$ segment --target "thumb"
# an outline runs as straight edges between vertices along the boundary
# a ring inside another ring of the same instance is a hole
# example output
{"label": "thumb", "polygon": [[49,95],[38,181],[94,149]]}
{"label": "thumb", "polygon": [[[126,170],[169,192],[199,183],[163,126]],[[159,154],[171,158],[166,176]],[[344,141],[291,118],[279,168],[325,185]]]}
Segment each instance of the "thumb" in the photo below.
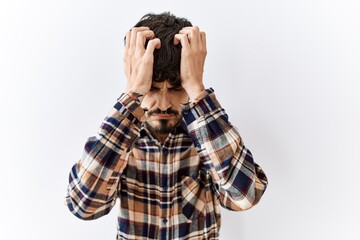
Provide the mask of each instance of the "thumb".
{"label": "thumb", "polygon": [[155,38],[150,40],[149,40],[145,53],[145,54],[149,54],[153,55],[153,53],[156,47],[156,49],[159,49],[161,46],[161,42],[159,38]]}

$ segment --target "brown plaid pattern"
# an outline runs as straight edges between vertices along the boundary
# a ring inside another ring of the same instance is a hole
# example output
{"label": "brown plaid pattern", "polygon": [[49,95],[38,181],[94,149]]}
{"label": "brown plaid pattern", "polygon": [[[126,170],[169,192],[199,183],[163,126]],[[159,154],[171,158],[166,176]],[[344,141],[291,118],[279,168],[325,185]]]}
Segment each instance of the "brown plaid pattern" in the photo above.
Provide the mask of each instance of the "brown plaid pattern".
{"label": "brown plaid pattern", "polygon": [[80,219],[89,220],[96,219],[109,213],[118,197],[120,202],[117,232],[117,239],[219,239],[219,232],[221,224],[220,206],[233,211],[240,211],[248,209],[257,204],[265,191],[268,183],[267,177],[261,167],[253,161],[252,153],[245,147],[242,139],[234,126],[228,121],[228,117],[216,99],[213,89],[209,88],[200,98],[189,104],[183,105],[183,115],[182,124],[171,132],[164,144],[160,144],[147,130],[142,123],[143,111],[134,95],[122,94],[101,125],[96,136],[89,138],[85,144],[83,157],[74,164],[69,175],[69,184],[66,192],[65,203],[71,212]]}

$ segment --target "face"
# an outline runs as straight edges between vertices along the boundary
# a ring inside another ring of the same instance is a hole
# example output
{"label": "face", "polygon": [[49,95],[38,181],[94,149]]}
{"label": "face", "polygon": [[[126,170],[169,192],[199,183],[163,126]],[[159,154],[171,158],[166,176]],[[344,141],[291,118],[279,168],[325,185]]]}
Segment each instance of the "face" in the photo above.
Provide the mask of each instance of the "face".
{"label": "face", "polygon": [[145,95],[141,105],[142,108],[146,110],[145,113],[145,123],[147,127],[153,134],[158,135],[168,134],[179,124],[182,117],[181,106],[180,104],[188,102],[188,96],[185,90],[181,87],[175,87],[171,85],[167,80],[163,82],[153,82],[150,91]]}

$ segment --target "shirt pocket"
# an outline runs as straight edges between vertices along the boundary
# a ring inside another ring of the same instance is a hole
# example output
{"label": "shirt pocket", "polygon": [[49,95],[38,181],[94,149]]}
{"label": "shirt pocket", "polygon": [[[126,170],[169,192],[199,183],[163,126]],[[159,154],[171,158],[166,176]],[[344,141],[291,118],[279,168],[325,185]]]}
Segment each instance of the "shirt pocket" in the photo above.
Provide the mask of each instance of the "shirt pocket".
{"label": "shirt pocket", "polygon": [[189,176],[184,176],[182,179],[182,189],[181,187],[182,201],[181,205],[183,214],[188,220],[193,220],[206,217],[207,209],[207,205],[211,199],[210,176],[210,174],[205,171],[201,169],[198,174],[196,178]]}

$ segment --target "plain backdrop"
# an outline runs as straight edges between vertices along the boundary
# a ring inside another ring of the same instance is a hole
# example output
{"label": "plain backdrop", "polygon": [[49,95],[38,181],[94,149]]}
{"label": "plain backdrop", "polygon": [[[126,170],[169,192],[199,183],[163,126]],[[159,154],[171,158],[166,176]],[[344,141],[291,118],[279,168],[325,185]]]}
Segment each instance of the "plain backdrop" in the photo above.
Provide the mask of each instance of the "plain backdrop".
{"label": "plain backdrop", "polygon": [[72,240],[115,240],[119,201],[109,215],[94,221],[81,221],[71,214],[63,203],[70,169],[81,156],[86,138],[95,135],[108,111],[125,88],[122,59],[124,34],[146,13],[169,11],[180,17],[186,17],[207,34],[208,54],[205,67],[204,82],[207,87],[213,87],[219,101],[228,114],[230,122],[237,127],[247,146],[252,152],[255,160],[265,171],[269,180],[268,188],[259,204],[248,211],[232,212],[222,209],[222,225],[219,238],[224,240],[241,239],[249,240],[272,239],[282,240],[327,239],[360,239],[359,227],[360,201],[358,173],[360,169],[360,27],[359,1],[342,0],[206,1],[119,1],[36,0],[30,1],[0,0],[0,41],[1,179],[0,183],[1,195],[1,239]]}

